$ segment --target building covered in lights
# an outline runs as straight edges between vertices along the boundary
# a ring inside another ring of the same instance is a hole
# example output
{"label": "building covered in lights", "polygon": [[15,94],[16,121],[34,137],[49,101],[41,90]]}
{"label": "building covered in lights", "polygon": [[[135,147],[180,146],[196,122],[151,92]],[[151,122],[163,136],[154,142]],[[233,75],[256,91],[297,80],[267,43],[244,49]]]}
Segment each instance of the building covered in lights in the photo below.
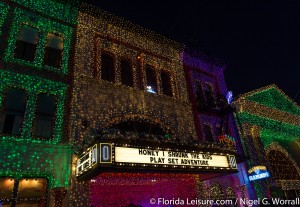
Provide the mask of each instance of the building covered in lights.
{"label": "building covered in lights", "polygon": [[293,199],[300,196],[300,159],[299,161],[300,153],[299,143],[300,131],[300,107],[275,85],[270,85],[239,96],[234,102],[236,109],[236,119],[238,123],[246,156],[248,157],[247,166],[248,171],[245,177],[247,188],[251,190],[250,198],[267,198],[276,197],[288,199]]}
{"label": "building covered in lights", "polygon": [[77,17],[76,6],[73,2],[50,0],[9,0],[0,2],[0,94],[0,144],[1,148],[0,165],[0,206],[11,207],[20,206],[41,207],[52,206],[59,207],[63,206],[69,183],[69,175],[71,171],[71,165],[72,151],[70,145],[64,144],[68,139],[68,109],[66,105],[70,102],[71,58],[72,44]]}
{"label": "building covered in lights", "polygon": [[234,109],[231,105],[232,97],[232,92],[228,92],[224,78],[224,73],[225,66],[220,60],[211,57],[201,52],[189,49],[185,49],[184,53],[181,54],[186,77],[187,87],[191,104],[192,104],[193,114],[197,136],[200,141],[207,143],[217,145],[223,148],[227,148],[237,155],[237,158],[239,173],[227,174],[201,182],[201,187],[205,193],[202,193],[203,198],[207,199],[232,200],[239,198],[247,198],[248,194],[243,176],[242,176],[245,170],[244,163],[244,155],[242,146],[240,141],[238,129],[235,122],[233,113]]}
{"label": "building covered in lights", "polygon": [[[174,198],[193,199],[203,195],[207,190],[201,181],[218,176],[231,174],[237,172],[236,151],[215,143],[207,143],[197,137],[193,116],[192,106],[189,101],[182,59],[182,45],[176,42],[91,6],[83,4],[79,10],[74,73],[74,82],[72,106],[72,141],[76,147],[76,154],[73,161],[72,193],[70,195],[70,206],[113,206],[117,207],[133,205],[140,206],[165,206],[167,203],[158,203],[158,198],[172,199]],[[229,188],[231,196],[236,194]]]}

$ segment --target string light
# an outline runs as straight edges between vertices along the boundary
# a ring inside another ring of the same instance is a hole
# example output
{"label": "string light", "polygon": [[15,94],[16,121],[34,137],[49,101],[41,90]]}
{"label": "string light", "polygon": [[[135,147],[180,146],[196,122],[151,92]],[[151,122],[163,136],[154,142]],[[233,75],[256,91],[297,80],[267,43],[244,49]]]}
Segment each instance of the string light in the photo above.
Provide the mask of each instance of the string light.
{"label": "string light", "polygon": [[292,116],[293,114],[297,115],[300,115],[300,110],[296,102],[295,102],[289,97],[279,88],[275,85],[273,84],[257,90],[252,91],[251,94],[245,94],[242,96],[247,96],[247,99],[275,109],[279,109],[280,111],[289,112]]}
{"label": "string light", "polygon": [[14,0],[12,1],[16,2],[21,5],[31,9],[38,13],[39,12],[46,14],[51,17],[57,19],[63,20],[65,22],[73,24],[76,24],[77,20],[77,9],[79,5],[79,0],[54,0],[50,1],[46,0]]}
{"label": "string light", "polygon": [[254,181],[254,188],[259,198],[270,197],[269,183],[273,180],[277,183],[277,186],[284,190],[296,189],[299,188],[299,181],[292,182],[292,179],[299,178],[300,173],[299,168],[292,158],[283,148],[286,147],[291,143],[296,141],[299,139],[300,129],[299,122],[300,108],[274,84],[266,87],[258,89],[242,95],[234,103],[237,109],[237,113],[235,115],[237,121],[240,125],[240,132],[244,132],[242,141],[247,155],[252,158],[248,162],[249,166],[252,166],[262,164],[272,171],[272,177],[267,180]]}
{"label": "string light", "polygon": [[[41,179],[47,180],[47,189],[46,194],[39,203],[39,206],[45,206],[47,202],[47,192],[51,190],[55,199],[55,206],[61,206],[67,189],[69,185],[69,176],[71,172],[71,160],[73,153],[72,147],[68,144],[63,144],[68,138],[65,117],[69,116],[65,111],[67,96],[69,85],[68,79],[71,45],[75,27],[77,23],[77,10],[79,1],[67,0],[14,0],[10,1],[0,2],[0,36],[5,40],[1,42],[3,48],[5,43],[5,49],[2,54],[4,63],[0,63],[0,77],[1,81],[0,90],[0,105],[3,110],[6,90],[12,87],[25,90],[27,95],[26,100],[26,110],[22,122],[21,134],[19,136],[13,135],[0,135],[0,142],[2,157],[0,164],[0,171],[1,179],[12,179],[11,183],[16,186],[12,187],[11,194],[5,199],[10,199],[13,203],[17,202],[38,201],[40,198],[26,197],[24,199],[20,193],[20,184],[24,182],[31,185],[37,185]],[[33,123],[36,117],[37,99],[39,93],[43,93],[56,97],[56,102],[55,123],[53,124],[52,137],[47,140],[33,136]],[[36,53],[33,61],[29,62],[24,60],[15,58],[15,49],[22,23],[37,28],[39,33]],[[63,47],[61,68],[54,68],[43,63],[46,51],[47,38],[49,34],[53,34],[57,35],[63,39]],[[8,20],[7,12],[11,12],[13,18]],[[20,68],[21,73],[17,73]]]}
{"label": "string light", "polygon": [[[55,144],[62,140],[63,132],[64,103],[65,102],[67,85],[60,82],[56,82],[45,79],[32,76],[23,75],[11,72],[0,70],[0,76],[2,83],[0,86],[0,93],[4,95],[4,91],[12,86],[22,89],[26,90],[29,95],[27,105],[27,110],[25,114],[22,128],[22,132],[20,137],[12,136],[1,136],[0,139],[5,140],[31,140],[36,143],[51,143]],[[43,92],[57,97],[57,101],[56,120],[55,126],[53,130],[53,138],[48,141],[42,141],[32,137],[32,133],[33,121],[35,116],[36,100],[38,94]],[[0,100],[2,103],[3,96],[1,96]]]}
{"label": "string light", "polygon": [[[0,2],[0,28],[2,28],[2,26],[8,13],[9,8],[10,7],[2,2]],[[0,29],[0,35],[2,35],[2,29]]]}
{"label": "string light", "polygon": [[[87,148],[98,137],[107,140],[112,140],[119,144],[121,139],[129,145],[141,142],[138,134],[131,132],[124,134],[110,128],[119,123],[134,120],[141,121],[146,120],[151,124],[158,125],[169,134],[169,138],[163,138],[159,140],[158,136],[144,136],[145,141],[160,147],[172,144],[183,148],[188,146],[193,147],[197,146],[207,150],[229,153],[235,152],[234,148],[228,148],[225,144],[205,143],[196,140],[192,111],[191,106],[188,102],[183,64],[180,54],[183,46],[162,36],[141,28],[121,18],[116,17],[106,12],[88,5],[84,5],[79,9],[75,61],[73,97],[72,126],[73,145],[81,152]],[[90,181],[78,181],[73,176],[71,194],[69,201],[72,206],[83,206],[88,203],[96,206],[102,203],[112,202],[114,201],[99,201],[117,193],[123,185],[127,185],[126,192],[137,196],[131,199],[141,203],[140,193],[135,193],[135,187],[139,178],[139,173],[131,173],[125,174],[103,172]],[[101,79],[101,56],[103,52],[112,56],[114,61],[115,80],[111,82]],[[121,84],[120,61],[123,57],[129,58],[132,65],[134,83],[132,88]],[[146,74],[145,66],[148,64],[155,68],[158,88],[156,94],[147,93]],[[162,95],[160,71],[165,70],[171,74],[172,97]],[[187,185],[179,182],[185,179],[185,175],[178,175],[176,182],[172,182],[171,173],[169,178],[164,178],[168,183],[166,191],[172,193]],[[146,176],[149,177],[149,185],[162,183],[162,174],[152,173]],[[193,189],[185,191],[183,197],[188,197],[198,191]],[[128,202],[124,197],[117,199],[124,205]],[[191,182],[195,182],[195,177],[191,176]],[[139,86],[140,81],[143,85],[142,90]],[[105,132],[99,135],[97,131]],[[152,191],[146,185],[144,188]],[[124,168],[123,163],[118,164]],[[108,185],[115,182],[113,186]],[[176,170],[176,166],[171,166]],[[149,198],[145,202],[149,203]]]}
{"label": "string light", "polygon": [[[150,198],[155,198],[162,197],[166,199],[171,199],[175,197],[186,198],[192,199],[197,198],[197,190],[196,192],[197,184],[196,179],[197,175],[187,174],[174,174],[170,173],[166,174],[160,173],[116,173],[104,172],[95,177],[92,181],[82,181],[79,186],[79,182],[76,182],[76,188],[74,188],[74,193],[71,197],[70,201],[72,206],[77,207],[86,205],[87,202],[91,205],[97,206],[102,203],[108,206],[118,205],[116,206],[127,205],[133,203],[145,206],[150,204],[149,203]],[[115,195],[119,195],[118,199],[113,199]]]}
{"label": "string light", "polygon": [[[69,55],[71,44],[72,35],[74,30],[71,26],[67,26],[56,22],[49,19],[44,18],[32,13],[27,12],[16,7],[14,20],[10,26],[10,32],[8,40],[8,45],[7,50],[3,59],[8,62],[18,63],[22,65],[31,67],[35,68],[39,70],[45,69],[56,72],[56,73],[65,75],[68,73]],[[16,40],[18,39],[20,28],[22,24],[26,24],[34,27],[39,30],[39,39],[37,45],[37,52],[36,50],[34,61],[30,62],[25,60],[19,59],[14,58],[14,54],[16,45]],[[62,64],[61,68],[56,68],[43,64],[43,60],[45,55],[45,47],[48,33],[54,33],[59,35],[63,37],[63,41],[64,47],[62,58]]]}
{"label": "string light", "polygon": [[[106,12],[84,4],[80,10],[78,20],[77,42],[79,43],[75,54],[76,66],[74,72],[74,111],[74,129],[79,129],[83,128],[81,120],[87,120],[90,128],[104,129],[121,122],[132,119],[141,120],[148,120],[152,123],[158,124],[167,131],[172,133],[172,135],[182,139],[195,139],[195,133],[191,110],[186,109],[192,107],[188,104],[184,75],[179,54],[180,44],[143,29],[127,21],[109,14]],[[157,94],[151,94],[146,92],[145,64],[149,64],[156,69],[158,86],[161,86],[160,70],[167,70],[171,75],[171,85],[173,93],[173,97],[169,97],[162,94],[160,88]],[[94,68],[98,71],[101,69],[100,56],[103,51],[108,52],[114,56],[115,62],[116,81],[113,83],[103,80],[99,76],[94,77]],[[120,78],[119,62],[122,57],[132,57],[131,60],[134,73],[134,87],[130,87],[121,85]],[[76,145],[79,145],[89,132],[88,130],[77,130],[75,139]],[[141,74],[145,91],[141,91],[137,85]],[[93,38],[90,38],[90,34],[93,34]],[[81,118],[76,120],[75,116]]]}

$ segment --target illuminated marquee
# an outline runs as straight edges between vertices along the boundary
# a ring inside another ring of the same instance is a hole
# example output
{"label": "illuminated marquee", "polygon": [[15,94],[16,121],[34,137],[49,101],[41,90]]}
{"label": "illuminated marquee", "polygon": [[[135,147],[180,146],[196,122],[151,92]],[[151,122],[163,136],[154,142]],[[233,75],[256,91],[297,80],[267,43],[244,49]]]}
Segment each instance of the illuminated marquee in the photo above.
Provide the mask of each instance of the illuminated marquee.
{"label": "illuminated marquee", "polygon": [[106,167],[128,167],[151,168],[163,168],[182,169],[187,168],[196,170],[200,169],[207,170],[237,170],[237,165],[236,160],[234,155],[228,155],[213,153],[201,153],[194,151],[186,151],[154,149],[146,148],[126,147],[116,146],[112,143],[98,143],[86,150],[79,158],[77,162],[77,170],[76,175],[78,176],[99,166]]}
{"label": "illuminated marquee", "polygon": [[197,153],[172,151],[155,150],[149,149],[135,148],[119,147],[115,147],[115,162],[126,163],[136,163],[152,165],[165,165],[188,166],[193,166],[216,167],[221,167],[226,168],[230,167],[227,156],[221,155],[201,154]]}
{"label": "illuminated marquee", "polygon": [[96,145],[94,145],[81,155],[77,161],[76,168],[76,173],[79,174],[80,174],[88,170],[97,164],[98,160],[97,151],[98,146]]}
{"label": "illuminated marquee", "polygon": [[253,167],[248,170],[249,176],[249,181],[253,181],[263,179],[270,177],[270,173],[267,170],[266,166],[255,166]]}

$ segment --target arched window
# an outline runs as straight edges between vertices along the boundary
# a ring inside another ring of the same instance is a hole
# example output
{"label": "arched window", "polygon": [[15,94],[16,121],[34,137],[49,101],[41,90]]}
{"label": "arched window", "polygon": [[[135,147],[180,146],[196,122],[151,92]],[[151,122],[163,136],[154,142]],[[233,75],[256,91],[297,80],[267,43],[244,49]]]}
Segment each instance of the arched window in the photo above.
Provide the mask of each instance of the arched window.
{"label": "arched window", "polygon": [[21,27],[20,31],[16,44],[14,56],[16,58],[32,62],[34,60],[37,48],[38,38],[38,29],[32,27],[24,24]]}
{"label": "arched window", "polygon": [[39,94],[37,100],[36,113],[33,124],[33,136],[44,139],[50,139],[52,135],[52,131],[54,127],[55,119],[56,103],[56,99],[54,96],[42,93],[43,94]]}
{"label": "arched window", "polygon": [[171,96],[171,97],[173,96],[172,89],[171,80],[170,73],[166,71],[161,71],[161,81],[162,91],[164,95]]}
{"label": "arched window", "polygon": [[214,142],[213,134],[211,126],[208,124],[204,124],[204,132],[205,138],[207,142]]}
{"label": "arched window", "polygon": [[267,158],[270,165],[271,170],[273,178],[276,180],[300,180],[300,177],[298,172],[296,168],[288,156],[278,150],[271,150],[271,151],[267,153]]}
{"label": "arched window", "polygon": [[196,100],[197,108],[199,109],[203,109],[205,106],[205,101],[204,94],[201,83],[199,80],[196,80],[195,83],[195,88]]}
{"label": "arched window", "polygon": [[150,65],[146,65],[146,75],[147,87],[147,91],[153,93],[157,93],[157,82],[156,73],[155,69],[151,66]]}
{"label": "arched window", "polygon": [[112,82],[116,81],[115,80],[115,74],[114,61],[114,57],[111,55],[106,53],[102,53],[101,56],[101,79],[106,80]]}
{"label": "arched window", "polygon": [[3,106],[2,114],[0,123],[1,131],[4,134],[20,135],[21,133],[22,120],[23,120],[25,112],[26,99],[26,95],[24,90],[16,89],[11,89],[7,90],[6,95],[4,99]]}
{"label": "arched window", "polygon": [[133,74],[132,67],[129,61],[124,59],[122,59],[120,64],[121,68],[121,81],[123,85],[126,85],[132,87],[133,85]]}
{"label": "arched window", "polygon": [[214,90],[212,86],[208,83],[205,83],[205,92],[206,102],[208,106],[214,106],[215,104],[215,99]]}

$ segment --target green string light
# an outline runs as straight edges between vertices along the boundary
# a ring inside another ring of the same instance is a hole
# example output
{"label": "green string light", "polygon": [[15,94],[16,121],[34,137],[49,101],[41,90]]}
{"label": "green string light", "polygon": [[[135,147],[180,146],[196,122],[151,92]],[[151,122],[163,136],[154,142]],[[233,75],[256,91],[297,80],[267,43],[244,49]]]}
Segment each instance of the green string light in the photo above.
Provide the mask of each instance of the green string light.
{"label": "green string light", "polygon": [[37,143],[26,140],[20,141],[12,141],[8,142],[4,140],[0,140],[1,149],[0,174],[2,176],[13,177],[19,179],[23,177],[44,177],[48,179],[49,183],[49,187],[67,187],[69,184],[70,164],[73,150],[67,145],[59,144],[41,143]]}
{"label": "green string light", "polygon": [[293,101],[277,88],[270,87],[272,88],[259,92],[247,97],[248,100],[260,103],[261,104],[267,106],[271,108],[278,109],[282,111],[288,112],[292,114],[300,115],[300,109]]}
{"label": "green string light", "polygon": [[[0,28],[2,28],[2,26],[7,15],[9,8],[7,5],[1,2],[0,3]],[[2,29],[0,29],[0,36],[2,33]]]}
{"label": "green string light", "polygon": [[[293,142],[298,140],[300,132],[299,119],[300,111],[300,107],[287,96],[275,85],[271,85],[264,88],[261,88],[243,95],[236,102],[239,109],[235,116],[238,124],[247,132],[244,136],[242,141],[247,155],[253,159],[248,159],[248,164],[251,166],[258,164],[264,164],[267,159],[270,162],[274,162],[267,157],[264,149],[268,149],[273,148],[274,143],[280,143],[284,148],[289,146]],[[268,184],[269,180],[262,180],[254,182],[254,187],[258,198],[270,197],[269,193],[273,193],[266,189],[269,188]],[[297,184],[293,183],[292,188],[297,190]],[[260,142],[261,140],[262,146],[257,143],[258,137]],[[281,162],[280,158],[276,157],[276,161]],[[246,135],[251,135],[251,139]],[[283,162],[286,163],[285,159]]]}
{"label": "green string light", "polygon": [[288,141],[294,141],[299,137],[300,131],[300,127],[298,126],[293,125],[285,123],[264,117],[262,117],[252,114],[250,114],[246,112],[241,112],[243,113],[237,113],[236,115],[241,122],[241,123],[246,122],[250,124],[251,124],[263,127],[261,134],[262,141],[264,146],[267,146],[269,142],[270,144],[270,139],[273,139],[275,135],[276,138]]}
{"label": "green string light", "polygon": [[26,112],[24,118],[22,132],[20,137],[8,136],[1,136],[0,139],[9,140],[24,140],[33,139],[32,134],[33,121],[35,113],[35,108],[37,96],[40,93],[47,93],[53,95],[57,97],[57,106],[56,119],[55,126],[53,130],[53,139],[42,142],[58,143],[61,139],[62,141],[63,129],[64,105],[67,87],[67,85],[62,83],[48,80],[32,76],[28,76],[10,72],[4,71],[0,71],[0,80],[1,78],[0,92],[2,95],[0,99],[0,103],[2,103],[2,97],[6,89],[10,88],[11,86],[18,87],[21,89],[25,89],[29,95],[26,107]]}
{"label": "green string light", "polygon": [[[64,132],[65,104],[67,94],[68,84],[59,81],[58,77],[63,78],[68,75],[69,69],[69,57],[75,26],[77,23],[77,16],[78,0],[12,0],[10,1],[0,2],[0,36],[2,37],[0,41],[5,49],[1,54],[3,58],[0,67],[0,111],[2,111],[6,91],[13,87],[14,88],[21,89],[26,91],[26,109],[22,120],[21,135],[16,135],[0,134],[1,157],[0,162],[0,177],[5,178],[21,179],[26,178],[47,178],[48,189],[60,188],[64,189],[69,186],[69,182],[73,152],[71,145],[60,143],[66,139]],[[52,131],[52,138],[45,140],[39,137],[33,135],[34,122],[36,114],[37,98],[40,93],[44,93],[56,97],[56,107],[55,120]],[[22,23],[28,25],[37,29],[39,33],[35,56],[33,62],[15,58],[14,54]],[[46,54],[46,46],[48,34],[54,34],[60,36],[63,40],[63,45],[61,67],[57,68],[44,64],[44,58]],[[40,72],[44,73],[45,77],[50,70],[55,72],[49,74],[58,81],[53,81],[46,78],[39,77]],[[30,75],[24,75],[11,71],[12,68],[15,71],[22,70],[27,67],[24,71],[29,71]],[[3,32],[4,28],[9,28],[7,36],[3,36]],[[60,193],[58,197],[55,197],[55,202],[61,201]],[[8,21],[8,13],[9,13],[12,19]]]}
{"label": "green string light", "polygon": [[44,13],[54,18],[57,18],[69,23],[74,24],[76,24],[77,20],[77,8],[76,10],[77,5],[77,1],[66,1],[60,0],[62,1],[54,0],[11,0],[13,1],[31,9],[35,10],[39,12]]}
{"label": "green string light", "polygon": [[[74,29],[72,27],[61,24],[39,16],[35,14],[23,11],[23,10],[16,8],[15,11],[15,15],[10,31],[7,50],[4,57],[5,61],[10,62],[22,64],[22,65],[32,67],[41,70],[45,70],[43,69],[54,71],[60,74],[66,75],[68,73],[69,51],[70,51],[72,35]],[[22,24],[27,24],[31,26],[39,29],[39,37],[38,41],[36,54],[35,58],[33,62],[29,62],[25,60],[19,59],[14,58],[14,54],[16,42],[18,38],[20,29]],[[43,65],[43,61],[45,53],[45,47],[47,40],[47,33],[54,33],[58,34],[63,37],[64,44],[61,69],[52,67],[51,66]]]}

